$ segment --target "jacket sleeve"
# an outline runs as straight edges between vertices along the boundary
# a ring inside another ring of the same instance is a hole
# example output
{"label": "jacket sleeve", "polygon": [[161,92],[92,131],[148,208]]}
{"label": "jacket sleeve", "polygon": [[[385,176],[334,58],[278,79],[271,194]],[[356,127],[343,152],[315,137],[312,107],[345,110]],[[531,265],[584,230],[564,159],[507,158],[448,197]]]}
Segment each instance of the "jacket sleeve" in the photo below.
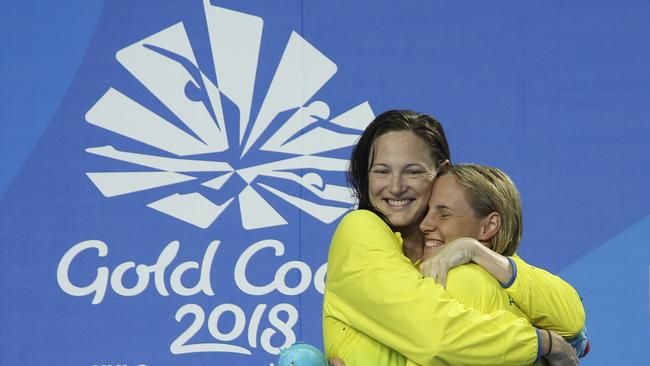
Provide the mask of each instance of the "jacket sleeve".
{"label": "jacket sleeve", "polygon": [[513,280],[510,285],[506,287],[506,291],[517,303],[520,308],[536,327],[550,329],[565,337],[573,337],[581,331],[585,323],[585,311],[581,300],[575,289],[561,278],[541,269],[530,265],[517,256],[511,258],[514,264],[513,273]]}
{"label": "jacket sleeve", "polygon": [[327,281],[325,296],[329,313],[359,331],[399,352],[409,359],[422,365],[512,365],[531,364],[538,358],[538,337],[535,329],[523,319],[505,311],[499,311],[487,314],[463,306],[429,278],[424,278],[402,253],[401,243],[386,224],[375,215],[367,211],[358,210],[347,215],[339,225],[333,237],[329,255]]}

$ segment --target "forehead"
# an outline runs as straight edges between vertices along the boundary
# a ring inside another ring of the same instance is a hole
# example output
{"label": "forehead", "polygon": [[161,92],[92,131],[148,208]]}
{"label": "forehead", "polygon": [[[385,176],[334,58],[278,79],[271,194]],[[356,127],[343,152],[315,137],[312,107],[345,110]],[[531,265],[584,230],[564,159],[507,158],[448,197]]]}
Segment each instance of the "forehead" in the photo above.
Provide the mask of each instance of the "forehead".
{"label": "forehead", "polygon": [[411,131],[404,131],[392,131],[384,134],[376,138],[373,147],[374,163],[420,163],[430,165],[434,164],[430,147],[425,140]]}
{"label": "forehead", "polygon": [[465,196],[465,188],[459,184],[456,177],[452,174],[447,174],[439,177],[435,180],[430,201],[430,207],[441,206],[445,206],[457,210],[472,210]]}

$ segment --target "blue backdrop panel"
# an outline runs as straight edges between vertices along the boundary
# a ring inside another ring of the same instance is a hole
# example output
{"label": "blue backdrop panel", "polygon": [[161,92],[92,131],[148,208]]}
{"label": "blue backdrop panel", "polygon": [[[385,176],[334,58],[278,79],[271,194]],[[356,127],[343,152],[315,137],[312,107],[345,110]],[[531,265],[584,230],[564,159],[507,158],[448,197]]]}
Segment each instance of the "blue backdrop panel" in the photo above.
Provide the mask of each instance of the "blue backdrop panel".
{"label": "blue backdrop panel", "polygon": [[0,179],[0,364],[127,365],[272,364],[279,349],[299,340],[321,345],[321,303],[329,238],[340,217],[353,206],[343,175],[352,143],[375,114],[391,108],[408,108],[432,114],[442,121],[449,137],[453,161],[492,164],[509,173],[521,191],[526,222],[520,254],[532,263],[562,274],[578,289],[585,302],[592,339],[592,353],[582,364],[603,365],[624,359],[627,364],[641,364],[650,339],[650,255],[646,242],[650,204],[650,160],[648,116],[650,112],[650,6],[646,2],[476,1],[283,1],[79,1],[60,4],[2,2],[0,74],[0,157],[3,167]]}

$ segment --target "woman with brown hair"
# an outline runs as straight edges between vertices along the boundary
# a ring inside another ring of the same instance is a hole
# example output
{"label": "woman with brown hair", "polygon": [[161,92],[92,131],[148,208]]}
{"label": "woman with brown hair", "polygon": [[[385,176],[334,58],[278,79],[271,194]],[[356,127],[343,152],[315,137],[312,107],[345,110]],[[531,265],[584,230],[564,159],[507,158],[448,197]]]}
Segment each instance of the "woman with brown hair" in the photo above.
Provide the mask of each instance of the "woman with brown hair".
{"label": "woman with brown hair", "polygon": [[[450,156],[446,138],[440,124],[432,117],[410,111],[389,111],[377,117],[364,132],[352,154],[349,178],[358,199],[358,209],[347,214],[340,223],[332,239],[329,255],[323,319],[325,350],[329,358],[340,358],[348,365],[402,365],[411,362],[422,365],[502,365],[531,364],[544,357],[558,365],[573,365],[578,363],[572,348],[552,332],[540,331],[523,318],[503,310],[487,314],[464,306],[430,278],[423,278],[415,265],[425,253],[424,240],[418,226],[426,214],[433,181],[439,169],[449,164]],[[575,324],[561,324],[565,318],[578,319],[576,333],[583,327],[584,310],[575,290],[555,276],[553,286],[539,285],[546,291],[553,291],[557,300],[548,308],[532,308],[550,316],[549,321],[571,333]],[[519,271],[520,282],[537,280],[536,272],[527,267]],[[528,319],[537,319],[538,313],[527,314]]]}

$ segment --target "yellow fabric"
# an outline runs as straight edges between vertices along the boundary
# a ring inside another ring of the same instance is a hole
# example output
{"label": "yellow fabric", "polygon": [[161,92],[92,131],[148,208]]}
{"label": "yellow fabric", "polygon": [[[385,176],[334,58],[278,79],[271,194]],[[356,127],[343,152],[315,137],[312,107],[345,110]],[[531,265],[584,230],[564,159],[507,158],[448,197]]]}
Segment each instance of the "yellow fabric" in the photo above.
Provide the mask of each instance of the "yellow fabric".
{"label": "yellow fabric", "polygon": [[[512,259],[517,263],[517,275],[512,285],[505,290],[512,297],[522,310],[536,327],[552,330],[565,337],[573,337],[581,331],[585,323],[585,313],[583,305],[578,294],[574,288],[560,278],[542,269],[531,266],[515,255]],[[557,294],[554,296],[547,295],[550,293]]]}
{"label": "yellow fabric", "polygon": [[[447,281],[447,291],[456,299],[464,305],[481,311],[485,313],[490,313],[499,310],[505,310],[514,314],[528,321],[526,314],[521,310],[515,300],[503,290],[499,282],[481,267],[475,264],[466,264],[450,270]],[[533,365],[543,365],[541,360]]]}
{"label": "yellow fabric", "polygon": [[536,360],[538,343],[536,331],[520,314],[501,310],[486,314],[464,306],[452,297],[471,298],[478,303],[490,296],[489,305],[502,309],[508,296],[501,290],[499,297],[490,295],[491,289],[500,290],[494,286],[478,286],[473,282],[467,283],[467,275],[485,279],[486,274],[471,266],[453,271],[449,278],[451,294],[428,278],[424,278],[402,253],[401,240],[381,219],[369,211],[357,210],[346,215],[337,228],[330,247],[324,303],[324,330],[325,350],[328,358],[337,357],[343,359],[347,366],[384,365],[388,366],[409,364],[430,365],[530,365]]}

